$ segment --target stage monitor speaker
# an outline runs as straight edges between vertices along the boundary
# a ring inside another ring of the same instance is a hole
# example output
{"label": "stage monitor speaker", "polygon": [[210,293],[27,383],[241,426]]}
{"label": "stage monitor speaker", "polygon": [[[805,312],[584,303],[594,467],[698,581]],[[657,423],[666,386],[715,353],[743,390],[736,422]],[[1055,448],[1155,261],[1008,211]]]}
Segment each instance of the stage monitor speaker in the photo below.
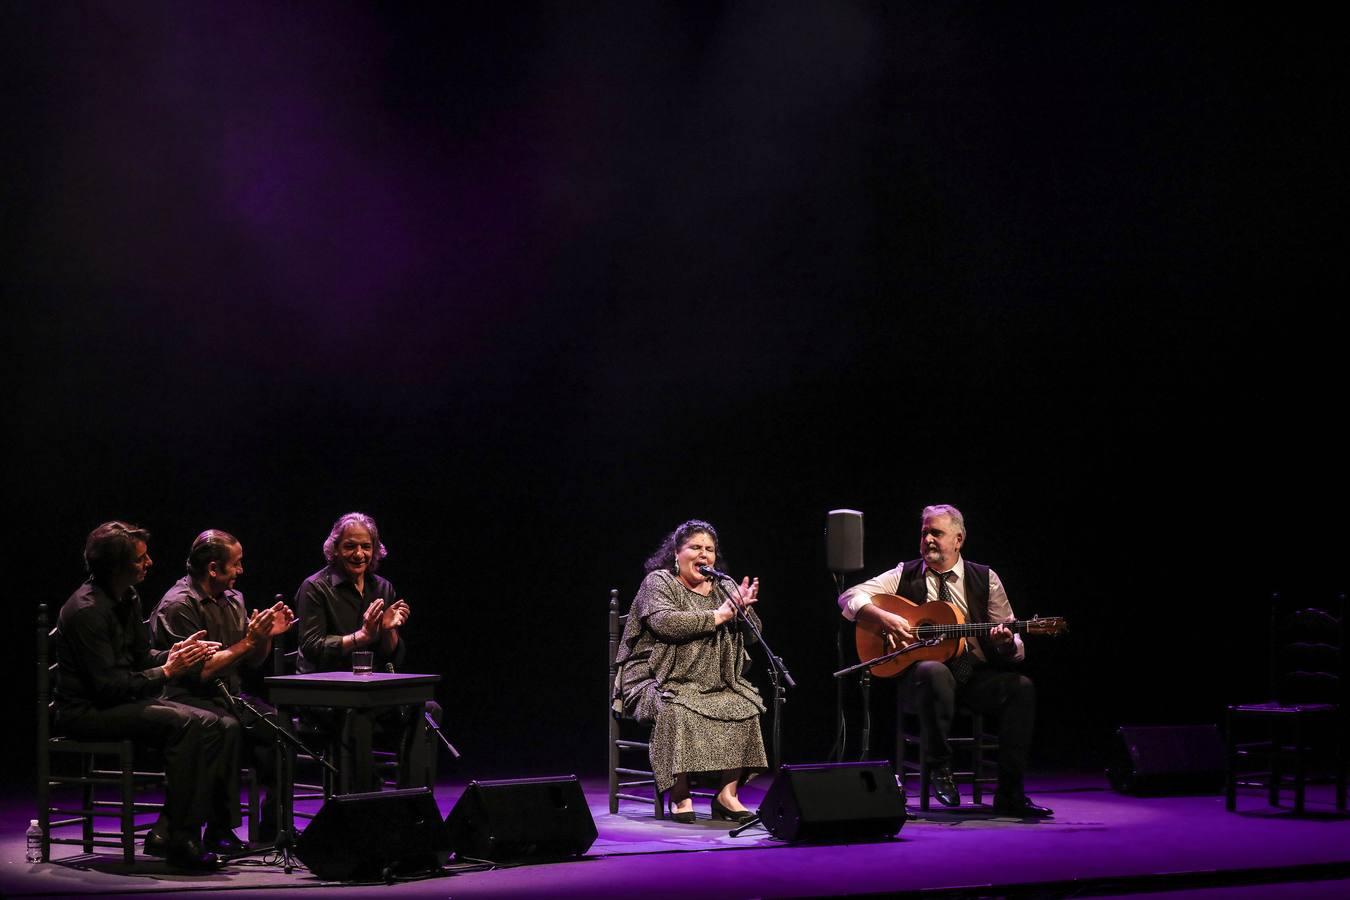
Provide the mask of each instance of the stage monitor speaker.
{"label": "stage monitor speaker", "polygon": [[862,762],[858,763],[784,765],[768,790],[758,811],[765,828],[775,837],[787,841],[850,840],[895,836],[906,820],[905,794],[897,782],[893,767],[887,762]]}
{"label": "stage monitor speaker", "polygon": [[845,509],[829,510],[827,521],[826,538],[828,571],[842,574],[860,570],[864,567],[863,554],[863,513],[857,510]]}
{"label": "stage monitor speaker", "polygon": [[296,842],[296,855],[317,878],[334,881],[372,881],[384,879],[387,874],[406,874],[437,870],[448,856],[449,840],[431,789],[423,788],[332,796],[326,801]]}
{"label": "stage monitor speaker", "polygon": [[1140,795],[1152,795],[1190,793],[1217,793],[1222,787],[1225,775],[1225,749],[1216,725],[1121,726],[1117,730],[1107,774],[1110,784],[1118,792]]}
{"label": "stage monitor speaker", "polygon": [[577,778],[573,776],[471,782],[447,818],[451,846],[457,857],[499,862],[529,858],[559,858],[584,854],[597,839],[597,830]]}

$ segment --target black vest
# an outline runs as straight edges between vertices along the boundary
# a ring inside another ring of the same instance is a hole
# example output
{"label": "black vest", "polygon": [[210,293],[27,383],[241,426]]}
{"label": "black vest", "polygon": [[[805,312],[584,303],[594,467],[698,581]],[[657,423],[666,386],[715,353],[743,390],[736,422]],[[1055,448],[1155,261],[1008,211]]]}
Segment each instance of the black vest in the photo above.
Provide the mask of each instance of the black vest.
{"label": "black vest", "polygon": [[[988,608],[990,595],[989,576],[989,567],[964,559],[965,582],[963,586],[968,610],[968,621],[972,623],[987,623],[991,621]],[[923,559],[917,559],[903,564],[898,593],[914,602],[921,603],[927,600],[928,589]],[[986,661],[995,662],[1002,658],[987,635],[979,635],[978,639]]]}

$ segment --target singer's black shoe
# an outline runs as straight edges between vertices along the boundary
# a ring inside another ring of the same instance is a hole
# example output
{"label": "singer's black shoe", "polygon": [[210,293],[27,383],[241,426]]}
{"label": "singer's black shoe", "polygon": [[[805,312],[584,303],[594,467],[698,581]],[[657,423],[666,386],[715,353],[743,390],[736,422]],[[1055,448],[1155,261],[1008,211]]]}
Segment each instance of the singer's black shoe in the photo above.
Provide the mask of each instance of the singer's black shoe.
{"label": "singer's black shoe", "polygon": [[671,820],[680,824],[693,824],[696,820],[695,812],[691,809],[685,812],[676,812],[673,803],[668,803],[668,815]]}
{"label": "singer's black shoe", "polygon": [[219,859],[215,853],[205,851],[199,841],[191,839],[172,839],[167,842],[166,853],[167,862],[170,866],[177,869],[196,872],[209,872],[219,868]]}
{"label": "singer's black shoe", "polygon": [[246,854],[250,849],[248,844],[239,840],[230,828],[216,828],[208,826],[203,836],[201,844],[204,850],[225,857]]}
{"label": "singer's black shoe", "polygon": [[960,794],[953,777],[952,771],[949,765],[933,767],[930,772],[930,785],[934,795],[943,806],[950,807],[956,807],[960,805]]}
{"label": "singer's black shoe", "polygon": [[711,818],[716,821],[730,821],[742,824],[756,818],[756,814],[748,810],[734,811],[723,806],[715,796],[711,802]]}
{"label": "singer's black shoe", "polygon": [[144,851],[147,855],[159,857],[163,857],[167,855],[168,846],[169,840],[166,834],[152,828],[146,835],[144,842]]}
{"label": "singer's black shoe", "polygon": [[1037,805],[1029,798],[1024,795],[1012,797],[996,794],[993,805],[993,810],[999,815],[1026,819],[1041,818],[1047,818],[1053,816],[1053,811],[1049,808]]}

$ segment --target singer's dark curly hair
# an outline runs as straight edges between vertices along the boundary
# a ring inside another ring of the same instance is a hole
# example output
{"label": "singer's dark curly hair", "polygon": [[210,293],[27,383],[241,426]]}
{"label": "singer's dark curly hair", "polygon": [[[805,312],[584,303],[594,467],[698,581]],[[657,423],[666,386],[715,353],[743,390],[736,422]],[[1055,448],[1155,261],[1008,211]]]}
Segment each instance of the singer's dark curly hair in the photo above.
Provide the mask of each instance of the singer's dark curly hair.
{"label": "singer's dark curly hair", "polygon": [[706,521],[694,519],[681,524],[669,534],[655,552],[646,561],[644,571],[648,573],[660,569],[673,569],[678,550],[694,536],[701,533],[706,533],[711,537],[716,551],[715,567],[727,571],[728,566],[716,528]]}

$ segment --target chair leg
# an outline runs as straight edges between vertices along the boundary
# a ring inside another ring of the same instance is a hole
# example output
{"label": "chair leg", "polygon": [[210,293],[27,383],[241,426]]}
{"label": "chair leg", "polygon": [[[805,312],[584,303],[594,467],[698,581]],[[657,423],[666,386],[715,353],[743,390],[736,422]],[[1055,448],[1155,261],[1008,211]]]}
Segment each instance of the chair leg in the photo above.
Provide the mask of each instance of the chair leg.
{"label": "chair leg", "polygon": [[247,809],[248,825],[247,836],[249,842],[259,841],[260,796],[258,770],[254,768],[245,769],[248,783],[248,794]]}
{"label": "chair leg", "polygon": [[[908,775],[907,763],[910,759],[910,732],[906,717],[907,715],[901,704],[897,704],[896,714],[895,757],[895,769],[901,780],[902,788],[907,783]],[[918,727],[918,744],[917,757],[919,780],[919,806],[922,811],[927,811],[930,806],[931,781],[926,752],[922,721]]]}
{"label": "chair leg", "polygon": [[1295,815],[1303,815],[1305,807],[1306,783],[1306,769],[1304,739],[1303,718],[1301,714],[1294,714],[1294,727],[1293,743],[1295,758]]}
{"label": "chair leg", "polygon": [[82,830],[83,849],[86,854],[93,853],[93,832],[94,820],[92,812],[94,808],[94,786],[87,781],[91,777],[91,771],[95,766],[95,761],[92,754],[81,754],[81,765],[85,783],[81,785],[82,806],[83,810],[81,826]]}
{"label": "chair leg", "polygon": [[48,747],[40,743],[38,750],[39,755],[38,764],[38,797],[39,825],[42,833],[41,842],[41,861],[45,863],[50,861],[50,786],[50,753]]}
{"label": "chair leg", "polygon": [[1281,804],[1279,793],[1282,776],[1281,765],[1281,742],[1280,727],[1278,722],[1273,722],[1271,726],[1270,763],[1270,780],[1268,786],[1268,801],[1270,806],[1277,807]]}
{"label": "chair leg", "polygon": [[129,866],[134,862],[136,834],[135,827],[135,809],[134,758],[130,743],[124,741],[122,753],[118,756],[121,766],[120,783],[121,805],[120,813],[122,850],[124,863]]}
{"label": "chair leg", "polygon": [[931,776],[923,725],[920,725],[919,754],[920,786],[920,809],[926,813],[930,807],[930,798]]}
{"label": "chair leg", "polygon": [[1345,813],[1347,804],[1347,756],[1346,737],[1344,728],[1338,724],[1334,726],[1336,731],[1335,749],[1336,785],[1336,807],[1338,812]]}
{"label": "chair leg", "polygon": [[1231,708],[1226,715],[1226,750],[1225,807],[1228,812],[1234,812],[1236,807],[1236,765],[1237,761],[1233,714]]}
{"label": "chair leg", "polygon": [[609,811],[612,816],[618,813],[618,777],[619,749],[617,743],[619,736],[617,725],[612,710],[609,710],[607,727],[608,739],[608,793]]}
{"label": "chair leg", "polygon": [[980,805],[982,796],[981,778],[983,774],[983,753],[985,737],[982,714],[973,713],[971,717],[972,742],[972,800],[975,805]]}

